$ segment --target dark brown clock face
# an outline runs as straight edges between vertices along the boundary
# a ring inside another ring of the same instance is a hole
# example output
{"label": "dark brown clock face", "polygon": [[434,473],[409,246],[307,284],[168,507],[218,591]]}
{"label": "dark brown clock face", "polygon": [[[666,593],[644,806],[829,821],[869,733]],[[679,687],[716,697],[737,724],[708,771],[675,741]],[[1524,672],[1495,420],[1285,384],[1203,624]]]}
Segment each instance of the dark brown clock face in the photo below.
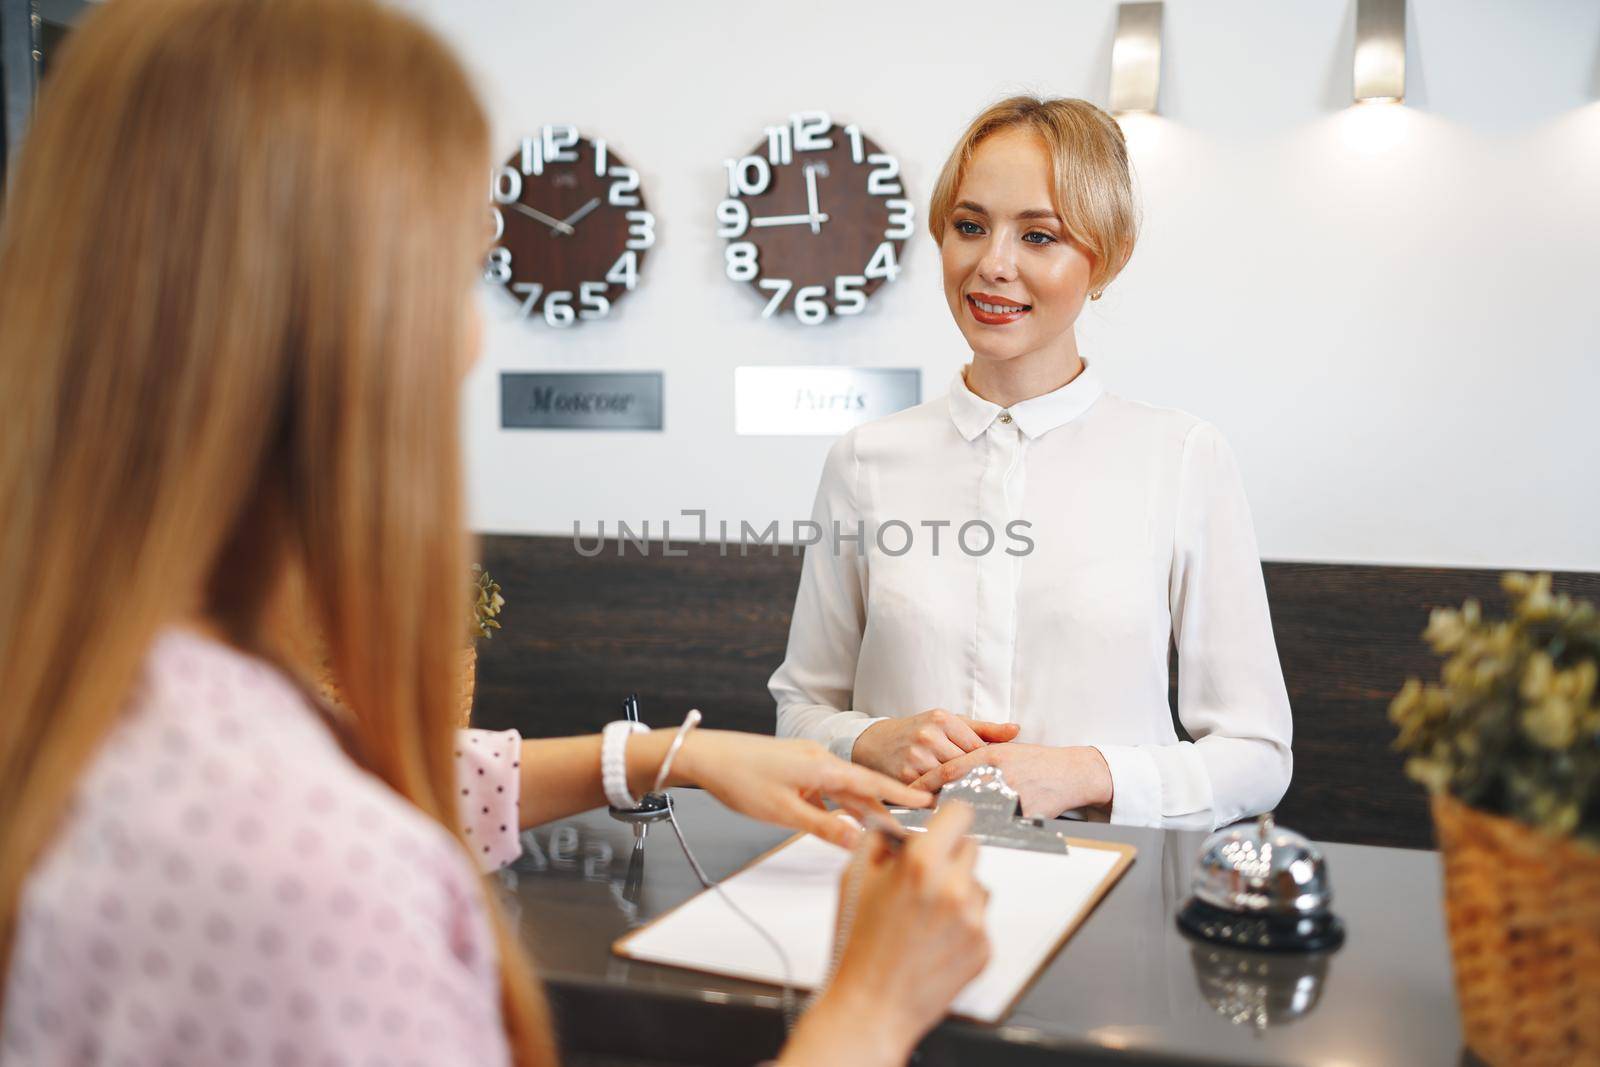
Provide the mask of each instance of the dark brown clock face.
{"label": "dark brown clock face", "polygon": [[554,328],[607,316],[616,302],[637,286],[646,252],[655,244],[655,218],[646,207],[637,171],[627,165],[604,140],[586,138],[572,125],[551,125],[522,140],[517,152],[491,175],[492,219],[496,238],[485,265],[484,279],[502,287],[516,300],[521,318],[539,318]]}
{"label": "dark brown clock face", "polygon": [[717,206],[718,235],[726,239],[725,268],[729,279],[749,283],[763,296],[763,318],[791,311],[808,326],[863,312],[871,295],[899,274],[901,253],[914,228],[914,208],[905,195],[898,162],[855,126],[835,126],[827,112],[812,111],[797,113],[785,124],[768,128],[764,139],[744,158],[725,160],[725,199]]}

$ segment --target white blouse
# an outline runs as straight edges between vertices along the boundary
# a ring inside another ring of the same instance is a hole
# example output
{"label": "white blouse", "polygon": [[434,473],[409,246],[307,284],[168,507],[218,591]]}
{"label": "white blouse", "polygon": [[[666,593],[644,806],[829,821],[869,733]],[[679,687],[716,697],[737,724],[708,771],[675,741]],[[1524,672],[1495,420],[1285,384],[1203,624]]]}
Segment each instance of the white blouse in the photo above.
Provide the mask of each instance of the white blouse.
{"label": "white blouse", "polygon": [[[1186,413],[1133,402],[1106,392],[1089,365],[1065,387],[1004,409],[971,393],[959,372],[947,396],[857,427],[832,446],[812,514],[823,536],[806,552],[785,661],[771,678],[779,736],[813,737],[848,759],[857,736],[871,723],[938,707],[978,719],[1021,724],[1018,741],[1053,746],[1095,745],[1106,759],[1114,784],[1113,823],[1210,829],[1273,808],[1287,789],[1292,767],[1290,708],[1276,651],[1252,521],[1234,457],[1216,428]],[[1168,642],[1175,642],[1180,662],[1178,717],[1189,740],[1180,740],[1168,702]]]}

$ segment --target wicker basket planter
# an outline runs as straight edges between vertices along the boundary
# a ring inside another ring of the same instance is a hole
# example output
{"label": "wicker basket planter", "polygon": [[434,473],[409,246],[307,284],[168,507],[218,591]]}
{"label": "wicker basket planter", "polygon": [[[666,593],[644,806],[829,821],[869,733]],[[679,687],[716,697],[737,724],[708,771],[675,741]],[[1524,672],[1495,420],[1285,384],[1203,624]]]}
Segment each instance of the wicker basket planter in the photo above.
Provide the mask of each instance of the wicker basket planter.
{"label": "wicker basket planter", "polygon": [[1496,1067],[1535,1067],[1600,1063],[1600,853],[1542,833],[1519,822],[1475,810],[1442,793],[1433,798],[1433,814],[1445,869],[1446,909],[1457,993],[1466,1041],[1475,1054]]}

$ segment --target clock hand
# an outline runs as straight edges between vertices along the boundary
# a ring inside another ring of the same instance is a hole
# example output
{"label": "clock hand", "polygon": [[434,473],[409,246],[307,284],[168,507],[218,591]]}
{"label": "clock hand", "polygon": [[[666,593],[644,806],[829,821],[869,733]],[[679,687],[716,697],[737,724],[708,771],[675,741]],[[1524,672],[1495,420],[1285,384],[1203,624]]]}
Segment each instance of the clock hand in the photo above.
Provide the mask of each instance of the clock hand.
{"label": "clock hand", "polygon": [[814,234],[820,233],[820,224],[826,217],[820,215],[818,204],[815,169],[810,165],[806,165],[805,170],[807,185],[808,205],[811,229]]}
{"label": "clock hand", "polygon": [[754,218],[750,220],[750,226],[775,226],[805,224],[812,225],[813,231],[817,233],[819,223],[828,221],[829,216],[825,214],[807,214],[803,215],[795,215]]}
{"label": "clock hand", "polygon": [[573,227],[566,222],[554,218],[544,213],[518,202],[512,202],[510,206],[544,223],[557,233],[569,235],[574,232]]}
{"label": "clock hand", "polygon": [[597,197],[592,199],[571,215],[562,221],[570,227],[596,208],[601,203],[600,198]]}

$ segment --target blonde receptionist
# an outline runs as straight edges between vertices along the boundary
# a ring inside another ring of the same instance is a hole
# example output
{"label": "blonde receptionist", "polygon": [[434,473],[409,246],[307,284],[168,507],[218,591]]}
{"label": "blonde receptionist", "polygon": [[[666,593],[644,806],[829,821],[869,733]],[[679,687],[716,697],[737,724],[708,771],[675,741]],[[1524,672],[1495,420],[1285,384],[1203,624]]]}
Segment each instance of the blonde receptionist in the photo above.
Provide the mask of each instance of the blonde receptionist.
{"label": "blonde receptionist", "polygon": [[[826,534],[806,555],[785,660],[771,679],[779,734],[823,741],[838,755],[932,789],[983,763],[1001,767],[1028,815],[1082,814],[1134,825],[1210,828],[1273,808],[1291,775],[1291,714],[1274,642],[1253,523],[1234,456],[1216,428],[1191,415],[1108,393],[1094,364],[1080,355],[1074,325],[1087,300],[1098,299],[1132,255],[1138,218],[1124,138],[1113,118],[1084,100],[1015,98],[999,102],[975,118],[943,167],[928,213],[949,308],[972,354],[943,397],[853,429],[828,454],[812,515]],[[1168,704],[1170,644],[1180,659],[1177,723]]]}

